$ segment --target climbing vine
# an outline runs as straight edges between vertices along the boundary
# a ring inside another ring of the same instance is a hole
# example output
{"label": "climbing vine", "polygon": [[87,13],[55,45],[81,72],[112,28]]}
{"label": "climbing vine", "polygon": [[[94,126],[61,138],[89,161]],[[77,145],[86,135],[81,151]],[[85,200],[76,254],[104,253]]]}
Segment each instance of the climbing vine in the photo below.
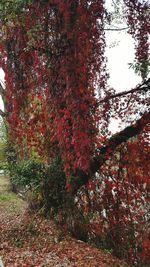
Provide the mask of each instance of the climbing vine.
{"label": "climbing vine", "polygon": [[[105,53],[106,44],[105,35],[105,23],[108,16],[104,0],[61,0],[49,0],[41,1],[28,0],[24,1],[3,1],[0,5],[0,25],[2,29],[0,36],[0,65],[5,73],[5,87],[6,117],[10,141],[19,144],[20,158],[29,157],[35,151],[43,162],[50,164],[59,154],[66,177],[66,189],[75,194],[82,185],[88,186],[96,191],[98,187],[91,181],[97,173],[104,178],[104,193],[102,197],[103,206],[107,212],[108,224],[112,231],[111,235],[117,236],[113,229],[120,223],[121,227],[127,222],[133,227],[133,221],[140,221],[143,210],[141,210],[142,203],[148,199],[144,192],[148,187],[148,176],[145,170],[147,162],[147,146],[149,141],[148,128],[149,119],[148,104],[149,78],[148,80],[149,45],[148,38],[150,32],[149,9],[148,1],[132,0],[124,0],[122,4],[124,8],[124,16],[127,20],[128,32],[133,36],[135,43],[135,61],[138,65],[144,83],[131,91],[117,94],[107,84],[108,77]],[[119,133],[111,137],[108,128],[111,117],[118,118],[130,125]],[[138,255],[136,250],[127,252],[137,259]],[[122,242],[126,235],[118,237],[118,245]],[[138,142],[127,142],[131,138],[138,138]],[[121,202],[126,206],[122,207]]]}

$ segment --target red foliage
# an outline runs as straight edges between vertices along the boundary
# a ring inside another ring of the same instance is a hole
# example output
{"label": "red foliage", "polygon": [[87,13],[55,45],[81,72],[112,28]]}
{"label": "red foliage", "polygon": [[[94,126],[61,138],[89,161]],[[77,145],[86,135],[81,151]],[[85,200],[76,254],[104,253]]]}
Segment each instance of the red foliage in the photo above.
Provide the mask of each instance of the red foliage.
{"label": "red foliage", "polygon": [[121,258],[124,258],[133,265],[143,264],[147,264],[149,260],[149,232],[148,228],[149,196],[149,180],[148,167],[150,163],[148,155],[150,151],[147,145],[147,141],[144,143],[142,134],[138,138],[133,139],[125,145],[122,145],[100,170],[100,175],[93,181],[89,181],[87,189],[89,191],[82,189],[77,196],[77,206],[79,210],[82,210],[88,227],[87,231],[91,237],[95,236],[101,245],[103,242],[107,248],[112,248],[115,255]]}
{"label": "red foliage", "polygon": [[[112,92],[107,86],[107,80],[105,50],[104,17],[106,13],[104,1],[100,0],[83,1],[73,0],[51,0],[47,1],[34,1],[23,9],[21,14],[17,14],[10,22],[4,24],[0,49],[1,53],[1,65],[5,71],[7,120],[11,138],[19,143],[21,155],[25,153],[30,154],[33,149],[48,163],[59,153],[61,156],[67,178],[67,189],[71,191],[70,177],[80,171],[87,175],[91,175],[91,163],[108,137],[108,125],[111,114],[116,117],[116,108],[120,118],[131,120],[132,115],[136,113],[135,106],[145,101],[143,97],[133,94],[133,98],[127,96],[121,101],[115,99],[111,106],[109,100],[99,105],[102,99],[110,96]],[[133,226],[133,222],[143,222],[141,218],[143,214],[142,203],[147,200],[147,194],[149,183],[147,165],[147,145],[148,141],[147,128],[139,138],[137,142],[129,142],[121,151],[119,161],[116,153],[110,164],[103,166],[100,172],[104,180],[102,185],[103,193],[100,205],[106,210],[109,227],[112,236],[116,238],[119,247],[126,239],[124,231],[124,236],[117,240],[117,233],[113,230],[117,227],[121,229],[128,223],[129,227]],[[136,0],[124,0],[127,10],[127,19],[130,31],[136,42],[136,60],[140,63],[142,76],[145,79],[148,57],[148,35],[150,31],[149,10],[146,2],[142,3]],[[95,192],[100,185],[89,182],[88,187],[90,191]],[[133,257],[132,249],[127,252]],[[99,94],[99,101],[95,96]],[[136,257],[138,253],[134,251]]]}
{"label": "red foliage", "polygon": [[129,31],[133,36],[136,42],[136,52],[135,56],[137,61],[140,63],[141,73],[143,78],[145,78],[145,73],[147,72],[147,68],[146,63],[148,63],[148,58],[149,54],[148,51],[149,47],[148,40],[148,36],[150,32],[150,28],[149,11],[149,5],[148,1],[143,1],[143,3],[140,1],[135,0],[129,1],[130,0],[125,0],[128,9],[127,16],[129,28]]}
{"label": "red foliage", "polygon": [[[107,77],[105,67],[105,61],[104,52],[105,48],[104,27],[104,20],[105,12],[104,1],[99,0],[95,1],[56,1],[52,1],[33,3],[24,8],[24,12],[19,15],[9,24],[5,24],[5,32],[1,47],[2,53],[2,64],[5,71],[6,89],[6,95],[9,129],[11,134],[20,144],[25,137],[28,146],[32,138],[32,146],[37,145],[39,151],[44,149],[40,146],[42,139],[49,135],[52,153],[49,151],[48,156],[59,150],[64,163],[64,169],[69,179],[71,173],[75,173],[79,169],[89,174],[92,160],[96,152],[96,148],[101,146],[102,136],[98,136],[99,124],[101,124],[102,130],[106,132],[106,128],[109,120],[110,112],[109,113],[110,106],[107,102],[102,107],[98,108],[96,96],[96,90],[98,90],[100,95],[109,95],[110,91],[107,90],[106,83]],[[148,48],[147,35],[149,31],[149,23],[147,23],[147,6],[137,1],[124,1],[129,10],[128,21],[131,31],[138,43],[136,51],[136,56],[138,60],[147,60],[148,54]],[[31,95],[40,99],[42,108],[37,112],[35,111],[36,107],[29,100]],[[138,34],[142,31],[142,35]]]}
{"label": "red foliage", "polygon": [[[97,24],[97,18],[103,23],[104,6],[102,1],[92,1],[89,8],[88,2],[68,1],[50,1],[47,3],[32,4],[29,9],[25,9],[24,20],[18,17],[19,23],[13,24],[7,28],[7,37],[3,45],[6,52],[7,58],[5,63],[7,95],[8,111],[8,120],[11,134],[20,144],[25,136],[27,144],[37,142],[38,147],[40,144],[40,134],[50,131],[50,143],[55,144],[61,155],[64,162],[64,169],[68,177],[78,169],[89,172],[90,166],[97,144],[98,122],[100,118],[95,95],[95,88],[98,70],[102,73],[100,83],[104,87],[106,77],[104,73],[104,52],[105,42],[102,42],[104,33]],[[35,108],[29,99],[29,95],[38,96],[41,100],[41,105],[46,107],[35,118]],[[30,20],[33,15],[35,20]],[[38,134],[34,133],[38,130]],[[101,42],[99,38],[101,35]]]}

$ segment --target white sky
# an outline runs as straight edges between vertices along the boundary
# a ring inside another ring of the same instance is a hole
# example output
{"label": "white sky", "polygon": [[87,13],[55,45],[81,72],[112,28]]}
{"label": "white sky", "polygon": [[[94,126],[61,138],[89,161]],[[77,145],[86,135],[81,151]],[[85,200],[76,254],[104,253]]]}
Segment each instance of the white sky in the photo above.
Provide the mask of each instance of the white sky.
{"label": "white sky", "polygon": [[[114,31],[107,31],[106,33],[107,45],[106,54],[108,61],[108,69],[110,76],[109,81],[108,79],[108,84],[112,87],[118,92],[124,91],[136,87],[136,85],[140,83],[141,82],[141,78],[135,74],[134,70],[131,67],[130,69],[128,63],[133,63],[134,59],[134,42],[132,37],[125,31],[116,32]],[[118,127],[121,122],[118,118],[118,120],[113,119],[109,126],[109,130],[113,133],[115,133],[118,131]],[[111,44],[117,40],[117,44],[111,48]]]}
{"label": "white sky", "polygon": [[116,40],[117,40],[118,44],[112,48],[108,47],[107,48],[106,53],[108,60],[108,69],[110,74],[109,85],[113,87],[117,91],[124,91],[136,86],[137,84],[141,82],[141,78],[135,74],[133,69],[129,68],[129,67],[128,63],[132,63],[134,60],[134,43],[132,37],[124,31],[119,32],[109,31],[106,34],[108,46]]}

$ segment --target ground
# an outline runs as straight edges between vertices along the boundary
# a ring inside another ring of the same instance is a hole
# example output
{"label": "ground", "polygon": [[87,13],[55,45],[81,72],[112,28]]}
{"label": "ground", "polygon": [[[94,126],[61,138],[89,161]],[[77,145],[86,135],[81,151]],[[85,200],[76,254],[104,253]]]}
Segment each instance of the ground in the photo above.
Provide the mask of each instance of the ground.
{"label": "ground", "polygon": [[0,255],[5,267],[82,267],[123,267],[127,266],[126,264],[113,257],[111,254],[90,246],[84,242],[74,239],[67,234],[63,235],[61,230],[52,220],[43,218],[40,214],[35,214],[28,211],[26,202],[21,199],[15,194],[10,191],[8,178],[0,175]]}

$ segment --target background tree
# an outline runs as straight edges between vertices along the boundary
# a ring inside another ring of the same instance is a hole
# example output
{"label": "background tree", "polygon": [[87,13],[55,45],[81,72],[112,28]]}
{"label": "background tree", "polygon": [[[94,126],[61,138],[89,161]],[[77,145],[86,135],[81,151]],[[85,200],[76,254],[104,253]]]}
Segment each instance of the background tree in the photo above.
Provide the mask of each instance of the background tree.
{"label": "background tree", "polygon": [[6,134],[6,130],[5,125],[2,119],[0,121],[0,167],[1,171],[3,171],[5,167],[6,161],[7,163],[6,151],[7,141]]}

